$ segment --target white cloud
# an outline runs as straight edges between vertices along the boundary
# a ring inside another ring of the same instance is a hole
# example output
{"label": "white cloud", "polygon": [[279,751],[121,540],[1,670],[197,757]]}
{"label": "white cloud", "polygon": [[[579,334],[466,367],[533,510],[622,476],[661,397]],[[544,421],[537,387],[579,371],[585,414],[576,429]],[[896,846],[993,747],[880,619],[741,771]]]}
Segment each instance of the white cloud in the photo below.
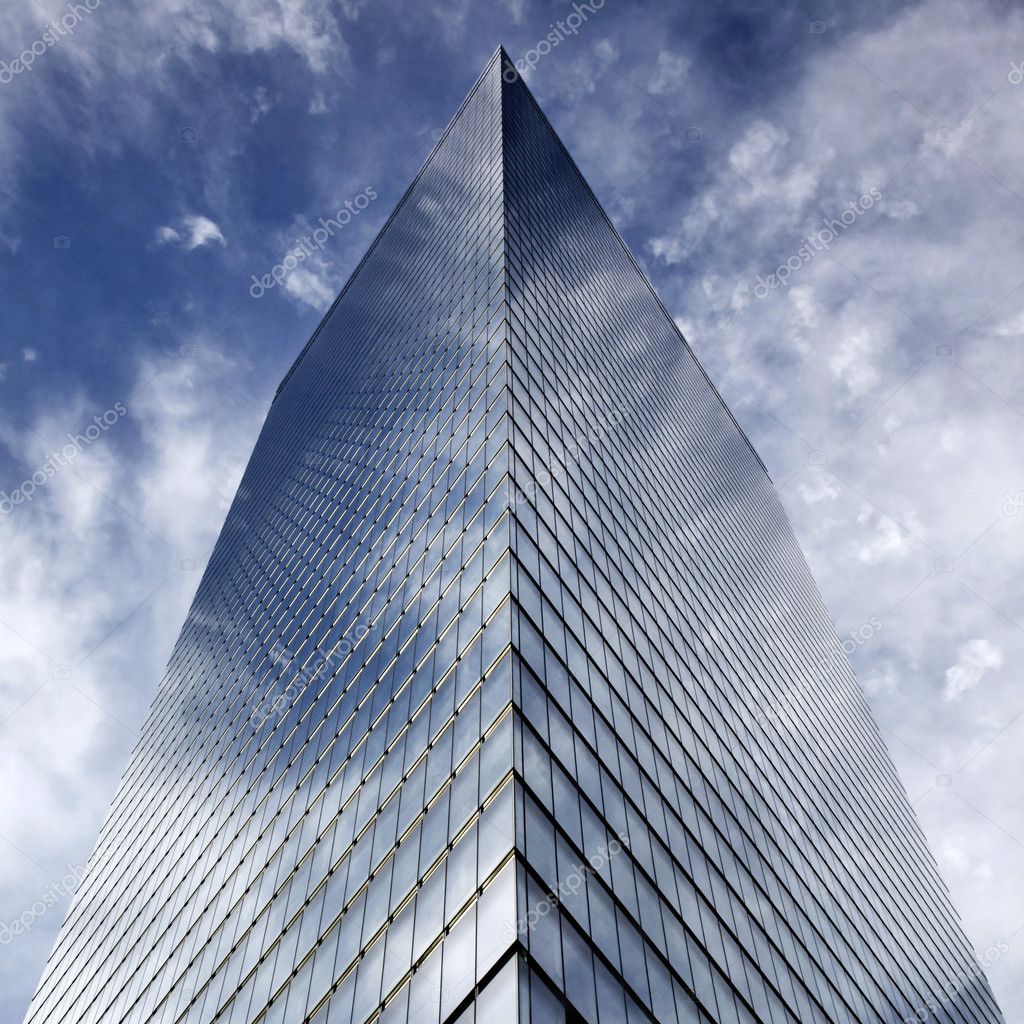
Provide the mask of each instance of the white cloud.
{"label": "white cloud", "polygon": [[963,448],[966,438],[965,432],[959,426],[947,426],[942,428],[939,437],[940,446],[944,452],[954,453],[959,451]]}
{"label": "white cloud", "polygon": [[894,668],[891,663],[885,663],[880,667],[863,674],[860,680],[866,695],[870,698],[895,693],[899,684],[899,679]]}
{"label": "white cloud", "polygon": [[[148,357],[138,368],[136,389],[122,397],[129,414],[44,487],[32,502],[0,517],[0,678],[0,775],[19,782],[0,791],[0,886],[4,922],[22,913],[72,864],[80,863],[91,848],[142,720],[255,436],[262,412],[238,398],[222,381],[240,370],[215,350],[201,349],[191,356]],[[24,465],[35,465],[71,431],[82,429],[104,406],[79,395],[52,404],[30,423],[0,422],[0,439]],[[32,930],[5,947],[0,963],[0,991],[15,988],[13,971],[37,977],[68,906],[64,905],[34,922]]]}
{"label": "white cloud", "polygon": [[733,146],[728,157],[729,165],[741,174],[748,175],[759,174],[764,170],[766,163],[777,165],[778,159],[778,151],[785,146],[789,138],[788,133],[772,123],[762,119],[754,122]]}
{"label": "white cloud", "polygon": [[574,104],[596,92],[599,82],[608,70],[619,58],[618,48],[609,39],[601,39],[587,48],[576,51],[581,41],[579,36],[561,44],[567,50],[572,47],[571,55],[560,48],[556,55],[545,58],[544,73],[555,81],[558,92],[567,103]]}
{"label": "white cloud", "polygon": [[876,565],[883,562],[904,560],[912,549],[914,538],[920,536],[923,530],[914,512],[906,512],[899,522],[879,510],[866,507],[861,510],[857,517],[857,522],[868,534],[868,540],[860,546],[857,557],[860,561],[868,565]]}
{"label": "white cloud", "polygon": [[[1006,40],[1024,38],[1022,11],[953,0],[927,0],[844,38],[843,49],[821,47],[771,100],[770,116],[740,114],[734,137],[693,194],[664,188],[666,161],[684,164],[689,151],[665,151],[665,111],[644,85],[658,77],[656,36],[632,87],[605,73],[615,48],[589,49],[574,40],[538,74],[563,106],[558,125],[614,214],[645,195],[660,204],[654,264],[693,262],[695,274],[667,275],[661,290],[690,338],[716,381],[727,379],[748,399],[738,410],[789,506],[794,527],[830,605],[849,623],[885,614],[885,651],[863,648],[864,683],[912,798],[944,865],[986,865],[949,878],[969,934],[982,949],[1024,921],[1024,890],[1012,883],[1019,871],[1019,786],[1024,764],[1020,727],[1008,724],[1021,699],[1010,673],[995,671],[991,651],[949,653],[951,623],[959,638],[982,637],[1007,665],[1020,662],[1024,647],[1004,618],[1024,621],[1016,573],[1024,516],[999,517],[1002,494],[1020,490],[1019,416],[1009,407],[1024,386],[1021,357],[1007,340],[1024,335],[1024,295],[1013,292],[1024,258],[1018,201],[989,175],[1023,195],[1020,117],[1024,88],[1006,85]],[[87,145],[116,147],[135,131],[149,131],[157,98],[177,100],[170,68],[217,54],[291,49],[307,64],[312,110],[324,94],[321,72],[347,59],[340,29],[329,14],[320,31],[313,2],[161,0],[142,9],[140,30],[124,48],[113,6],[104,30],[67,41],[68,68],[90,103],[121,79],[139,83],[138,98],[124,107],[124,125],[91,132]],[[57,856],[70,847],[88,850],[124,757],[123,729],[65,685],[50,706],[51,683],[32,698],[45,667],[32,652],[11,647],[10,662],[0,661],[0,700],[27,700],[27,743],[0,752],[3,772],[38,773],[26,795],[5,794],[26,847]],[[31,600],[31,635],[62,637],[75,654],[78,633],[98,636],[129,604],[137,566],[163,567],[157,540],[118,548],[113,538],[129,529],[89,487],[61,479],[59,512],[40,504],[38,530],[19,545],[0,544],[10,595],[0,613]],[[205,383],[170,374],[164,398],[134,412],[154,453],[137,472],[97,452],[93,482],[109,479],[137,497],[132,511],[187,552],[214,535],[231,473],[205,471],[220,455],[203,424],[230,431],[233,423],[194,410],[177,418],[172,409]],[[83,680],[90,696],[105,692],[116,714],[134,723],[178,623],[194,578],[174,575],[156,613],[99,649],[120,653]],[[885,193],[876,217],[865,218],[800,271],[799,284],[744,307],[735,296],[793,252],[799,236],[875,184]],[[1024,1018],[1024,975],[1018,946],[988,972],[1010,1020]],[[0,9],[0,38],[31,39],[40,14],[25,0]],[[318,270],[287,289],[297,301],[321,309],[334,296],[331,278]],[[0,151],[7,162],[30,150],[11,120],[14,92],[0,119]],[[813,449],[828,449],[830,468],[857,490],[801,472]],[[947,144],[927,134],[935,124],[955,123],[973,112],[971,129]],[[712,102],[702,107],[698,75],[685,86],[724,136],[730,122]],[[16,870],[16,900],[29,901],[47,879]],[[575,99],[623,87],[622,109]],[[64,113],[42,102],[30,112],[36,123],[65,124]],[[970,718],[965,695],[984,678],[985,711]],[[158,454],[157,432],[165,428],[182,451]],[[899,518],[913,536],[860,499],[859,492]],[[953,340],[957,360],[935,358],[936,345]],[[955,554],[955,572],[935,573],[935,559]],[[44,566],[70,565],[58,590]],[[450,40],[466,29],[463,6],[450,25]],[[232,226],[212,202],[207,206],[237,245]],[[956,776],[954,788],[935,788],[939,772]],[[49,931],[27,973],[37,975]],[[70,817],[63,840],[49,825]],[[192,236],[176,221],[173,242]],[[39,0],[53,14],[64,0]]]}
{"label": "white cloud", "polygon": [[960,648],[957,662],[946,670],[943,697],[947,701],[956,701],[966,692],[976,687],[989,670],[1001,667],[1003,662],[1002,652],[987,639],[977,638],[969,641]]}
{"label": "white cloud", "polygon": [[200,215],[187,215],[184,219],[184,226],[187,232],[187,236],[183,243],[185,249],[190,251],[207,244],[215,242],[225,247],[227,243],[219,226],[207,217]]}
{"label": "white cloud", "polygon": [[966,870],[970,864],[969,858],[965,850],[952,839],[948,838],[942,841],[938,851],[938,858],[946,870],[953,872],[961,872]]}
{"label": "white cloud", "polygon": [[818,326],[819,320],[818,309],[816,305],[813,289],[802,285],[791,287],[789,291],[789,300],[793,307],[800,325],[806,328],[814,328]]}
{"label": "white cloud", "polygon": [[865,331],[857,331],[846,336],[828,360],[828,366],[836,378],[842,380],[849,392],[855,397],[861,397],[877,385],[880,376],[871,360],[876,351],[875,340]]}
{"label": "white cloud", "polygon": [[817,504],[823,501],[833,501],[840,493],[840,487],[823,472],[817,471],[811,478],[800,483],[799,488],[799,493],[806,504]]}
{"label": "white cloud", "polygon": [[[282,261],[275,268],[285,293],[301,305],[323,313],[338,294],[345,280],[349,267],[334,258],[339,255],[337,237],[333,237],[318,248],[319,239],[309,240],[319,225],[311,222],[304,216],[297,216],[288,229],[278,233],[277,241],[280,251],[285,253],[296,252],[299,257],[294,267],[288,271]],[[345,231],[365,232],[368,237],[374,226],[371,221],[361,219],[350,224],[346,223]],[[435,212],[429,199],[420,204],[423,211],[431,215]],[[350,248],[358,252],[361,247],[359,241],[353,241]],[[336,210],[341,209],[342,202],[333,203]]]}
{"label": "white cloud", "polygon": [[648,91],[654,95],[664,95],[678,90],[685,82],[688,74],[689,62],[685,56],[662,49],[658,56],[656,64],[647,86]]}
{"label": "white cloud", "polygon": [[[158,120],[156,110],[176,100],[177,72],[181,67],[195,69],[211,54],[255,54],[290,49],[299,55],[313,77],[332,71],[346,73],[351,64],[343,21],[358,15],[358,4],[342,4],[340,20],[322,0],[155,0],[149,3],[102,4],[74,33],[56,41],[54,55],[81,99],[72,108],[60,101],[58,92],[49,93],[39,88],[4,89],[4,103],[0,108],[0,183],[8,180],[19,162],[28,156],[33,128],[42,121],[89,153],[105,147],[114,152],[143,134],[150,134]],[[0,6],[0,39],[7,41],[7,58],[39,38],[41,27],[66,13],[66,0],[13,0]],[[127,93],[131,101],[118,104],[119,121],[99,124],[87,114],[111,96]]]}
{"label": "white cloud", "polygon": [[[659,254],[694,261],[695,275],[654,274],[671,310],[682,315],[711,377],[746,399],[736,410],[779,487],[797,535],[836,620],[860,623],[877,614],[885,621],[885,644],[857,652],[861,680],[922,824],[936,852],[948,841],[969,864],[948,877],[969,938],[981,949],[1015,933],[1024,917],[1020,869],[1018,780],[1024,773],[1019,689],[986,648],[962,651],[970,638],[985,638],[1009,666],[1024,658],[1024,639],[1010,623],[1024,621],[1024,597],[1014,571],[1024,539],[1024,515],[1001,516],[1004,495],[1021,491],[1019,396],[1024,385],[1024,356],[1015,344],[1024,334],[1024,233],[1020,229],[1024,140],[1019,133],[1024,87],[1007,85],[1006,39],[1024,37],[1024,11],[949,0],[927,0],[843,41],[843,50],[821,49],[789,91],[772,97],[770,117],[740,119],[729,150],[733,164],[717,167],[694,195],[659,213]],[[799,299],[779,288],[744,311],[724,310],[699,284],[712,273],[750,284],[794,252],[794,240],[873,185],[884,200],[798,271]],[[1020,936],[988,974],[1008,1020],[1024,1018],[1024,965]],[[841,493],[821,502],[807,463],[821,449]],[[929,127],[969,117],[972,130],[945,147],[925,137]],[[637,186],[671,202],[653,173]]]}
{"label": "white cloud", "polygon": [[653,238],[649,244],[649,249],[655,258],[668,265],[674,265],[682,261],[687,254],[687,249],[680,237],[672,236]]}
{"label": "white cloud", "polygon": [[891,200],[884,197],[879,208],[883,215],[898,221],[907,220],[920,214],[922,209],[912,200],[905,198]]}
{"label": "white cloud", "polygon": [[834,155],[832,148],[800,153],[791,143],[791,136],[785,128],[764,119],[754,122],[732,148],[728,157],[729,166],[741,180],[736,197],[740,205],[758,205],[769,204],[782,211],[801,211],[817,196],[823,169]]}
{"label": "white cloud", "polygon": [[525,0],[503,0],[504,4],[508,11],[513,23],[520,24],[523,20],[525,4]]}
{"label": "white cloud", "polygon": [[261,85],[255,89],[250,109],[250,123],[254,124],[261,118],[269,112],[272,107],[267,88]]}
{"label": "white cloud", "polygon": [[443,35],[450,46],[457,46],[465,39],[467,19],[469,15],[470,5],[470,0],[449,0],[449,2],[429,6],[430,13],[439,22]]}
{"label": "white cloud", "polygon": [[994,335],[1001,337],[1018,337],[1024,334],[1024,310],[1011,318],[1001,322],[994,328]]}
{"label": "white cloud", "polygon": [[219,226],[212,220],[202,215],[190,214],[183,217],[178,228],[168,225],[159,227],[155,234],[155,239],[158,244],[180,243],[181,247],[187,251],[191,251],[209,244],[217,243],[225,247],[227,242]]}
{"label": "white cloud", "polygon": [[331,273],[322,265],[318,267],[303,265],[290,272],[284,282],[285,291],[301,303],[324,313],[339,291],[339,285],[334,282]]}

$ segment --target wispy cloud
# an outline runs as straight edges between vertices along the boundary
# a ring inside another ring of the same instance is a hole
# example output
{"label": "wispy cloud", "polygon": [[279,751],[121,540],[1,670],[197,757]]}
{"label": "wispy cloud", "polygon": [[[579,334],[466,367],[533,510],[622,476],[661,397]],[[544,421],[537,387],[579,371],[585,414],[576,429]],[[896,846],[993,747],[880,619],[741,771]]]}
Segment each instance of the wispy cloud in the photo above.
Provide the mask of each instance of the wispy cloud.
{"label": "wispy cloud", "polygon": [[[1022,86],[1008,77],[1024,27],[1021,9],[957,0],[849,8],[818,31],[784,5],[754,19],[749,5],[644,5],[626,2],[605,7],[531,72],[530,83],[766,461],[842,634],[878,615],[886,628],[852,656],[973,940],[983,949],[1024,922],[1024,890],[1019,879],[1022,700],[1010,667],[1024,659],[1024,602],[1014,570],[1024,538],[1019,449],[1024,381]],[[124,390],[139,389],[121,435],[91,449],[19,515],[0,520],[4,594],[0,596],[0,715],[15,711],[0,739],[0,771],[27,781],[0,797],[0,831],[44,867],[0,844],[8,920],[89,849],[197,577],[185,564],[202,562],[260,418],[242,381],[271,387],[412,174],[426,144],[497,40],[519,55],[549,31],[550,8],[533,0],[495,5],[229,0],[106,3],[32,70],[5,85],[0,116],[0,278],[8,310],[21,311],[0,367],[4,480],[19,482],[44,436],[62,437],[83,415],[108,406],[106,350],[121,352],[128,322],[139,372],[124,374]],[[251,274],[289,251],[302,224],[372,180],[384,198],[337,241],[282,279],[291,302],[245,300]],[[792,256],[795,242],[874,186],[884,199],[763,300],[752,294],[756,277]],[[0,1013],[19,1018],[60,916],[47,915],[0,957]],[[0,7],[0,39],[33,40],[64,0],[18,0]],[[1024,967],[1013,949],[989,970],[1009,1020],[1024,1015]],[[195,355],[174,358],[182,334],[197,344]],[[44,376],[53,387],[44,399],[28,385]],[[67,235],[74,248],[53,250],[52,238]],[[360,50],[350,46],[350,22],[358,22]]]}
{"label": "wispy cloud", "polygon": [[[570,122],[596,155],[612,109],[624,139],[617,147],[646,154],[654,139],[671,146],[675,160],[687,160],[683,125],[703,122],[707,163],[675,189],[663,184],[667,160],[653,173],[634,166],[625,180],[594,155],[587,169],[598,178],[599,195],[625,191],[637,208],[625,226],[644,246],[655,283],[764,457],[838,624],[884,618],[885,635],[852,656],[928,836],[963,854],[947,875],[970,936],[982,947],[1024,925],[1024,896],[1018,896],[1020,815],[1011,781],[1024,773],[1020,694],[1001,667],[1024,658],[1024,602],[1011,567],[1018,563],[1024,520],[1009,499],[1024,487],[1015,441],[1023,424],[1024,359],[1014,345],[1024,323],[1024,234],[1018,228],[1024,208],[1024,146],[1019,133],[1024,87],[1007,82],[1007,42],[1024,34],[1021,10],[945,0],[900,9],[865,31],[843,33],[836,25],[791,41],[802,53],[800,73],[723,117],[714,97],[674,118],[675,134],[658,133],[657,118],[674,116],[656,97],[639,107],[629,82],[606,99],[600,116],[583,110]],[[792,254],[794,240],[821,225],[821,218],[876,186],[883,200],[799,270],[799,284],[757,300],[749,284]],[[1009,954],[989,969],[1009,1020],[1024,1011],[1024,969]],[[688,88],[700,89],[701,75],[691,70]]]}
{"label": "wispy cloud", "polygon": [[[93,445],[15,515],[0,517],[0,565],[5,583],[0,598],[0,774],[19,783],[0,789],[0,900],[5,920],[18,919],[36,903],[43,888],[64,873],[72,849],[87,857],[197,582],[258,427],[260,413],[223,383],[240,369],[219,352],[198,348],[189,354],[141,362],[129,397],[133,415],[124,422],[122,444]],[[88,420],[95,404],[81,395],[59,404],[19,427],[3,424],[0,441],[27,463],[58,444],[67,431]],[[64,912],[38,919],[5,947],[2,959],[4,1019],[22,1016],[5,1001],[20,990],[7,970],[27,971],[29,989],[40,971]]]}
{"label": "wispy cloud", "polygon": [[177,227],[166,225],[158,228],[154,237],[158,244],[166,244],[175,243],[187,251],[191,251],[215,243],[226,247],[227,242],[219,226],[211,219],[202,215],[190,214],[182,218]]}
{"label": "wispy cloud", "polygon": [[984,637],[971,640],[960,648],[957,662],[945,670],[945,685],[943,696],[945,701],[957,701],[966,691],[976,688],[989,670],[1001,667],[1003,662],[1002,652]]}

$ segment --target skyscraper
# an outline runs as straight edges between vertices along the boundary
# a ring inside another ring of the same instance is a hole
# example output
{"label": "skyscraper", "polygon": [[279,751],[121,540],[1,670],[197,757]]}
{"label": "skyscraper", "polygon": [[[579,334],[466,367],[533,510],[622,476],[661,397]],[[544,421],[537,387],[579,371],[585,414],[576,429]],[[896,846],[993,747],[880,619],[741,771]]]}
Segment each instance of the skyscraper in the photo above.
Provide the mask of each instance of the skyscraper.
{"label": "skyscraper", "polygon": [[28,1015],[30,1024],[254,1024],[606,1022],[991,1022],[1001,1020],[765,470],[514,69],[499,50],[279,388],[124,778]]}

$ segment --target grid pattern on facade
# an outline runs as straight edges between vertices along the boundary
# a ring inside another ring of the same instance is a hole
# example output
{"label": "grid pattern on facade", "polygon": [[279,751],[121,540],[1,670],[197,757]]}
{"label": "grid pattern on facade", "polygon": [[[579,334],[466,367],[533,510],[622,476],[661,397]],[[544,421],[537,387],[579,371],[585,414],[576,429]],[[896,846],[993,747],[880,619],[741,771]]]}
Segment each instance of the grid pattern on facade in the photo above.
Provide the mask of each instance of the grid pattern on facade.
{"label": "grid pattern on facade", "polygon": [[275,401],[92,859],[29,1014],[30,1022],[276,1022],[365,1020],[392,994],[388,1020],[437,1021],[450,1013],[511,945],[501,938],[514,910],[510,624],[502,169],[498,75],[486,73]]}
{"label": "grid pattern on facade", "polygon": [[940,1024],[1001,1021],[765,471],[506,57],[499,51],[279,389],[82,883],[29,1011],[28,1024],[526,1024],[899,1022],[933,1001]]}
{"label": "grid pattern on facade", "polygon": [[951,1023],[1000,1019],[766,473],[523,84],[516,79],[505,89],[505,147],[512,376],[513,578],[517,697],[522,707],[523,824],[518,839],[529,866],[530,906],[542,904],[569,872],[583,881],[555,914],[541,915],[528,941],[531,956],[588,1020],[637,1019],[640,1006],[658,1021],[903,1021],[957,983],[957,998],[943,1000],[930,1019]]}

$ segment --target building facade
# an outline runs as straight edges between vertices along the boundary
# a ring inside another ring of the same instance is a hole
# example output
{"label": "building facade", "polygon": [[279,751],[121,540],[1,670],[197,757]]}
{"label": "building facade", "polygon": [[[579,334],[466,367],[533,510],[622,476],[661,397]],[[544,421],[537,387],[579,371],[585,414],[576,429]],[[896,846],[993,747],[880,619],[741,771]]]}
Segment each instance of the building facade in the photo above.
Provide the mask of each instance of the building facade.
{"label": "building facade", "polygon": [[28,1024],[447,1024],[790,1024],[1002,1021],[766,472],[507,57],[499,50],[279,388],[78,893],[29,1011]]}

